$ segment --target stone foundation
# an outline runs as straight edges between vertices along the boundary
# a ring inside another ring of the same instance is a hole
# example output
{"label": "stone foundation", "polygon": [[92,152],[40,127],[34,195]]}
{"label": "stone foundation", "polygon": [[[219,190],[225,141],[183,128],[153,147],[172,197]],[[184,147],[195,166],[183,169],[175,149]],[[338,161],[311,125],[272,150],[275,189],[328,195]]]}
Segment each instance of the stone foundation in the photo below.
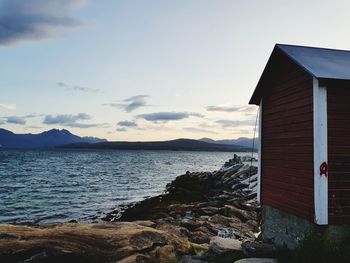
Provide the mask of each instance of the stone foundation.
{"label": "stone foundation", "polygon": [[317,232],[323,233],[324,237],[332,240],[338,242],[344,241],[350,237],[350,225],[334,225],[320,226],[308,221],[308,220],[298,217],[269,206],[263,206],[262,217],[262,235],[264,240],[271,241],[278,247],[283,248],[293,249],[297,248],[301,241],[302,241],[310,234]]}

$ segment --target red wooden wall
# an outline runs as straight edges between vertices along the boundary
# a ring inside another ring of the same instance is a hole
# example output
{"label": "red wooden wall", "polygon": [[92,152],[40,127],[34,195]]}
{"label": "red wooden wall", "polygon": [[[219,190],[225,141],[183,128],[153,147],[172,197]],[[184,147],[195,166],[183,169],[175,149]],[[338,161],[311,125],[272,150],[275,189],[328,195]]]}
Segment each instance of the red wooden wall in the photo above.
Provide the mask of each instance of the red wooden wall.
{"label": "red wooden wall", "polygon": [[333,83],[327,85],[327,90],[328,126],[328,152],[329,174],[328,182],[329,196],[329,224],[335,224],[350,223],[350,84]]}
{"label": "red wooden wall", "polygon": [[263,205],[268,205],[309,220],[314,221],[313,151],[313,98],[312,77],[284,55],[281,51],[277,50],[275,55],[267,66],[272,65],[272,68],[266,68],[263,81],[264,85],[262,116],[262,154],[261,195],[261,201]]}

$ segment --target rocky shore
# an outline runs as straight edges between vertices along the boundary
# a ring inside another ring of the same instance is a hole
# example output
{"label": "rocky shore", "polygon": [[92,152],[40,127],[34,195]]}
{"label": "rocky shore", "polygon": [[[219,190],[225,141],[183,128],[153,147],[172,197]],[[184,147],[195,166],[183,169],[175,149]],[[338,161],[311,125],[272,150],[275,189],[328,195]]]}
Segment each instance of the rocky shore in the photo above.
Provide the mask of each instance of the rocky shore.
{"label": "rocky shore", "polygon": [[45,262],[192,262],[233,262],[246,256],[253,257],[262,252],[259,256],[267,256],[271,249],[258,247],[255,242],[260,232],[260,209],[256,202],[257,174],[257,167],[242,163],[236,155],[218,171],[210,172],[187,173],[178,177],[168,185],[165,193],[125,207],[107,214],[100,223],[90,224],[69,223],[52,225],[30,226],[0,225],[0,262],[24,262],[28,263]]}

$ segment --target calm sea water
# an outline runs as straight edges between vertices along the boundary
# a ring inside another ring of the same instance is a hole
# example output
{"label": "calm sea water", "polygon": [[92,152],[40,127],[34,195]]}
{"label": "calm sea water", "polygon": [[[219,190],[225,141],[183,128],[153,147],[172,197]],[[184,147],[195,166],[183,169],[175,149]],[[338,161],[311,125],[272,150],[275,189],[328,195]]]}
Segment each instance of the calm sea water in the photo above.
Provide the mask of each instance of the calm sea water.
{"label": "calm sea water", "polygon": [[167,183],[171,182],[176,176],[183,174],[187,171],[213,171],[219,169],[224,162],[233,156],[233,153],[211,152],[144,151],[124,151],[72,150],[68,151],[60,150],[37,151],[21,150],[0,150],[0,223],[41,223],[64,222],[73,219],[81,221],[91,221],[99,218],[119,205],[137,201],[149,196],[153,196],[163,192]]}

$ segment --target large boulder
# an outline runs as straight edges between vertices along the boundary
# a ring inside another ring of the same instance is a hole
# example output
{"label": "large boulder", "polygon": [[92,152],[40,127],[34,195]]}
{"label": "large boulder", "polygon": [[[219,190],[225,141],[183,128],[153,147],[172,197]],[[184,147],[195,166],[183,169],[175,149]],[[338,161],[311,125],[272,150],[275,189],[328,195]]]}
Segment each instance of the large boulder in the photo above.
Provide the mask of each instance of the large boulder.
{"label": "large boulder", "polygon": [[244,242],[242,245],[243,252],[246,257],[269,257],[275,255],[278,250],[276,246],[272,244],[268,243],[259,242],[253,241],[246,241],[248,242]]}
{"label": "large boulder", "polygon": [[[26,262],[30,263],[39,262],[115,262],[119,261],[128,262],[155,262],[174,261],[181,256],[185,254],[191,254],[193,250],[191,245],[187,240],[168,233],[164,231],[134,223],[124,222],[116,222],[118,223],[96,224],[66,224],[35,227],[7,225],[0,225],[0,232],[5,236],[10,238],[0,239],[0,262]],[[143,225],[152,224],[143,221]]]}
{"label": "large boulder", "polygon": [[237,208],[235,206],[229,205],[225,205],[220,211],[220,213],[226,216],[231,217],[235,217],[239,218],[242,222],[245,222],[249,220],[257,220],[257,216],[255,212],[251,211],[249,211]]}
{"label": "large boulder", "polygon": [[220,254],[228,252],[233,252],[237,251],[238,252],[242,251],[242,246],[241,248],[242,242],[240,241],[235,239],[229,238],[224,238],[216,236],[216,237],[211,238],[210,243],[209,249],[218,254]]}

